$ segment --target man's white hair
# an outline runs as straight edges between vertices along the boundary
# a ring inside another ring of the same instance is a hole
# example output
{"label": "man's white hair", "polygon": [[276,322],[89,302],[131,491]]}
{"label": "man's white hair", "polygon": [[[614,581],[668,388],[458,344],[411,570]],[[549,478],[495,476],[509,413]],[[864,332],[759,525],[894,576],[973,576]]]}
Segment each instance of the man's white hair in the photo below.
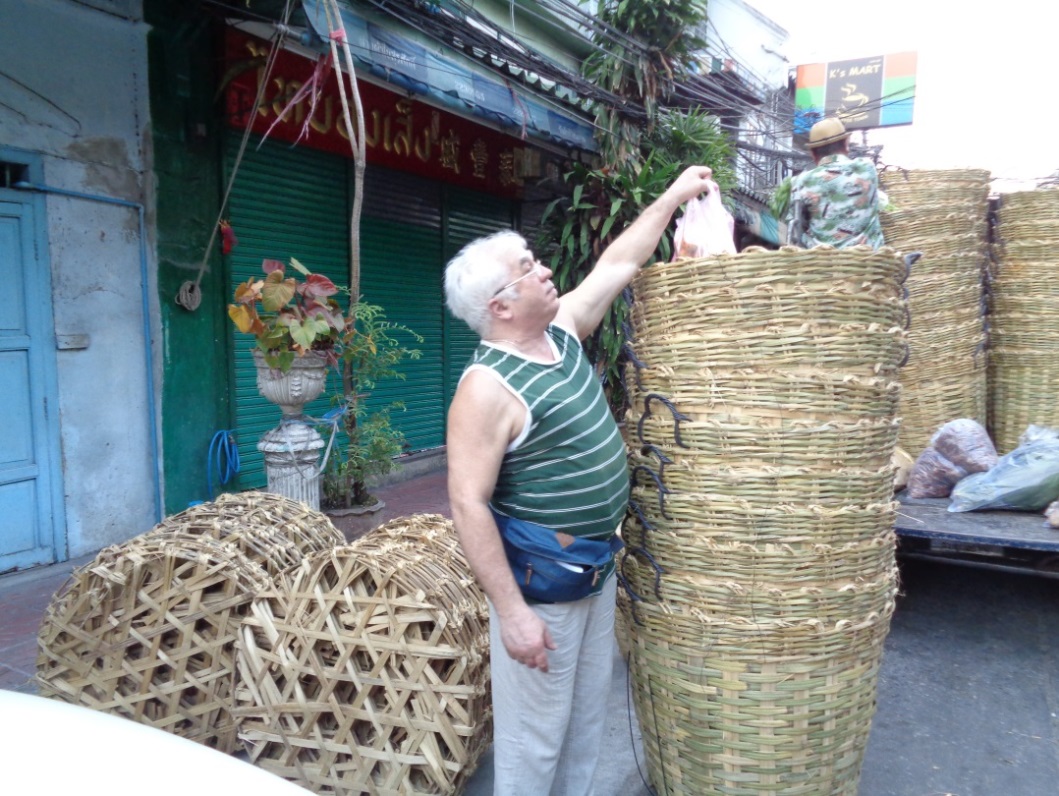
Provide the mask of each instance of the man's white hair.
{"label": "man's white hair", "polygon": [[446,265],[444,284],[447,304],[452,314],[464,321],[483,338],[488,336],[491,323],[489,304],[494,295],[510,278],[513,255],[526,247],[526,239],[512,230],[504,230],[475,240],[464,246]]}

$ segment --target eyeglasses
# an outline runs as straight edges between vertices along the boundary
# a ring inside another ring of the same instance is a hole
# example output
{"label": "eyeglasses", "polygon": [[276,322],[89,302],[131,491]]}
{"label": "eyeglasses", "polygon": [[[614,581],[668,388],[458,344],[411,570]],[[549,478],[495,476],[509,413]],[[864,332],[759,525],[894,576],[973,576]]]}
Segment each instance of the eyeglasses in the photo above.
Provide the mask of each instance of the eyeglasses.
{"label": "eyeglasses", "polygon": [[530,270],[518,278],[496,290],[492,296],[495,297],[509,288],[530,277],[540,273],[542,265],[538,260],[535,260]]}

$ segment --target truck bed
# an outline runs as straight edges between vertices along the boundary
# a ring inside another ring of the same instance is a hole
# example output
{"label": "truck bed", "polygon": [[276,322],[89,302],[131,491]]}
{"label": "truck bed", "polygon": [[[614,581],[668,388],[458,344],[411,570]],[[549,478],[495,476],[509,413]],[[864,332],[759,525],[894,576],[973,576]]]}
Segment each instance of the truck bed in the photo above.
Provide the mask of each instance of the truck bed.
{"label": "truck bed", "polygon": [[954,563],[1033,573],[1050,577],[1059,577],[1059,530],[1046,525],[1042,513],[994,510],[955,513],[947,511],[949,499],[917,499],[899,495],[899,505],[895,525],[899,541],[898,552],[901,557],[943,559]]}

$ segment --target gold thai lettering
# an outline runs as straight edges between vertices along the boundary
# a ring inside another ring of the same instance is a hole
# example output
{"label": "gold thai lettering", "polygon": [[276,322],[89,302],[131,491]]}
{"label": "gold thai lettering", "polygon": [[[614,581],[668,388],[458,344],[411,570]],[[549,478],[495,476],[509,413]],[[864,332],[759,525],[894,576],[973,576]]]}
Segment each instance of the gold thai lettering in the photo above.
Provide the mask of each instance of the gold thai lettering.
{"label": "gold thai lettering", "polygon": [[378,110],[372,110],[366,120],[366,128],[364,138],[366,147],[371,148],[377,147],[380,137],[381,132],[380,128],[382,115]]}
{"label": "gold thai lettering", "polygon": [[487,168],[489,157],[488,146],[484,140],[480,138],[475,140],[471,148],[470,156],[472,163],[472,175],[476,178],[481,179],[485,179],[487,175]]}
{"label": "gold thai lettering", "polygon": [[405,100],[400,100],[395,105],[396,110],[399,115],[396,120],[397,129],[394,134],[393,145],[393,152],[399,155],[410,156],[412,151],[413,124],[411,103]]}
{"label": "gold thai lettering", "polygon": [[[334,113],[333,98],[329,97],[324,97],[317,107],[317,110],[310,122],[312,129],[320,133],[326,134],[330,132],[334,125]],[[323,115],[322,119],[319,117]]]}
{"label": "gold thai lettering", "polygon": [[[451,127],[444,129],[445,115],[402,96],[391,104],[364,107],[364,143],[367,148],[402,159],[411,159],[480,181],[496,181],[505,186],[520,186],[524,184],[519,152],[508,151],[498,155],[490,138],[476,135],[465,149],[461,133]],[[311,117],[313,98],[305,96],[292,106],[290,102],[303,86],[306,78],[296,79],[280,72],[267,75],[264,64],[270,53],[269,45],[251,41],[244,43],[243,71],[255,75],[255,89],[251,90],[245,77],[238,82],[239,89],[231,93],[243,107],[237,108],[230,103],[233,120],[242,116],[241,123],[249,123],[249,116],[256,115],[255,129],[264,130],[282,114],[283,118],[279,125],[289,137],[302,129],[308,118],[308,128],[315,133],[333,138],[351,139],[334,80],[327,81],[328,90],[318,98]],[[255,109],[252,99],[264,82],[265,88]]]}
{"label": "gold thai lettering", "polygon": [[443,168],[448,169],[458,174],[460,173],[459,162],[459,154],[460,138],[454,131],[450,130],[441,141],[440,163]]}
{"label": "gold thai lettering", "polygon": [[429,126],[424,128],[416,138],[414,150],[417,158],[424,163],[428,163],[432,157],[433,146],[438,140],[438,132],[440,125],[440,116],[437,111],[433,111],[431,117],[431,122]]}
{"label": "gold thai lettering", "polygon": [[512,150],[499,154],[499,180],[501,184],[505,186],[516,185],[521,185],[523,181],[518,175],[515,170],[515,158]]}
{"label": "gold thai lettering", "polygon": [[271,104],[272,111],[278,118],[282,114],[285,122],[299,125],[304,122],[305,114],[304,99],[297,102],[294,106],[290,108],[290,102],[303,85],[301,81],[288,81],[282,77],[276,77],[273,82],[278,90]]}

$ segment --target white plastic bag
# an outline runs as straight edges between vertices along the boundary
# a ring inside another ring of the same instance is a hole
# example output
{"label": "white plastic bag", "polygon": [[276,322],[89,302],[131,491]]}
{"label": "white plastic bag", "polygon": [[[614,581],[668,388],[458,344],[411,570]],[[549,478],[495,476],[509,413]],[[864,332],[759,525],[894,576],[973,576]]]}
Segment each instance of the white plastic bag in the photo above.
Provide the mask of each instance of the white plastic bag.
{"label": "white plastic bag", "polygon": [[729,211],[723,205],[718,186],[710,181],[708,193],[686,202],[684,214],[676,223],[673,260],[684,258],[696,258],[725,253],[736,254],[734,238],[734,219]]}

